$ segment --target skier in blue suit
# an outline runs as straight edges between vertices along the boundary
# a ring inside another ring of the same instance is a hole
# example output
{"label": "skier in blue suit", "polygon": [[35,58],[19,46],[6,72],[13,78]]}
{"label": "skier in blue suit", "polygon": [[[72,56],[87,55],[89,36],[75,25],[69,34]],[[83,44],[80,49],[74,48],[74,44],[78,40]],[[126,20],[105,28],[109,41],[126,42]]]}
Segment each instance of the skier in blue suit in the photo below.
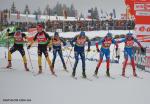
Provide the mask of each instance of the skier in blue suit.
{"label": "skier in blue suit", "polygon": [[[106,64],[107,62],[106,67],[107,69],[106,74],[109,78],[110,77],[109,68],[110,70],[109,66],[110,68],[110,47],[112,43],[116,45],[116,50],[118,50],[118,45],[116,41],[115,41],[113,37],[112,39],[112,33],[107,33],[107,35],[97,43],[96,44],[97,53],[98,51],[100,54],[100,59],[96,67],[96,69],[94,75],[97,76],[98,72],[98,70],[103,60],[103,56],[105,55],[106,59]],[[102,45],[100,51],[98,45],[101,44]]]}
{"label": "skier in blue suit", "polygon": [[76,72],[76,68],[79,60],[79,55],[80,55],[82,62],[82,67],[83,71],[82,74],[83,78],[86,78],[85,67],[85,50],[84,52],[85,43],[88,42],[88,50],[86,51],[90,51],[90,47],[91,43],[89,39],[85,34],[86,33],[82,31],[79,35],[75,36],[71,42],[69,43],[73,46],[71,47],[74,47],[75,63],[73,68],[72,77],[75,77]]}

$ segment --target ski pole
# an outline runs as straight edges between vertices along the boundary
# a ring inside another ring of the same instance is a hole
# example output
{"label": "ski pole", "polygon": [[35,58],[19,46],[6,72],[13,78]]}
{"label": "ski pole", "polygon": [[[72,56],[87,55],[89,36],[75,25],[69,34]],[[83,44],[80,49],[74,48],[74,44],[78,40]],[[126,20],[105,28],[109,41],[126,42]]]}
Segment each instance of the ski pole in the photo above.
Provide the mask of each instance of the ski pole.
{"label": "ski pole", "polygon": [[28,48],[27,50],[28,54],[30,63],[33,70],[33,67],[30,55]]}
{"label": "ski pole", "polygon": [[45,71],[46,69],[46,58],[45,60]]}
{"label": "ski pole", "polygon": [[66,63],[67,64],[70,58],[69,58],[71,54],[73,47],[72,47],[67,58]]}
{"label": "ski pole", "polygon": [[86,60],[89,52],[87,51],[85,58]]}

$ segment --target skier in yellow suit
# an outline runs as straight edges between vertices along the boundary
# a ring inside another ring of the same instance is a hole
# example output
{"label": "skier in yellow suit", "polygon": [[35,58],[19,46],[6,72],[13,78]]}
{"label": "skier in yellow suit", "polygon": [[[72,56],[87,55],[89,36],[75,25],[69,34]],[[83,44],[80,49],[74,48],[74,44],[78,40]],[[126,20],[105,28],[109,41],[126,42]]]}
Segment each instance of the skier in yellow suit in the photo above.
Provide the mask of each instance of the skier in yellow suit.
{"label": "skier in yellow suit", "polygon": [[22,56],[24,64],[25,70],[28,71],[29,71],[28,67],[27,66],[27,61],[24,48],[23,49],[23,45],[27,40],[26,34],[22,33],[20,28],[16,28],[16,32],[9,33],[10,30],[9,29],[7,30],[8,36],[9,37],[10,36],[11,38],[11,35],[14,39],[14,44],[10,49],[8,52],[8,64],[6,68],[11,68],[12,66],[11,60],[12,60],[11,54],[15,52],[15,51],[19,51]]}
{"label": "skier in yellow suit", "polygon": [[50,70],[53,75],[55,75],[55,73],[51,63],[51,60],[49,59],[48,50],[47,52],[47,47],[49,44],[51,39],[49,35],[43,30],[43,28],[42,24],[38,24],[37,27],[37,33],[34,38],[30,45],[26,48],[29,49],[30,49],[30,48],[35,41],[37,40],[38,44],[38,58],[39,72],[37,73],[41,74],[42,72],[42,52],[44,54],[49,66]]}

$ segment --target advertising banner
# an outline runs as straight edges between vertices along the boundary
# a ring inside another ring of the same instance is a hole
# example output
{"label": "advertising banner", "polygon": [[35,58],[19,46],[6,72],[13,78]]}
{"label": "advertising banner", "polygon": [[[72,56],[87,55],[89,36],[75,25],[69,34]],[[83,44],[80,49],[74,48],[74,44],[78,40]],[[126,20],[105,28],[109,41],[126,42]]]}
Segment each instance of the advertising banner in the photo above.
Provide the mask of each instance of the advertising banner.
{"label": "advertising banner", "polygon": [[150,71],[150,48],[147,48],[146,51],[145,64],[145,69],[149,71]]}
{"label": "advertising banner", "polygon": [[135,59],[134,57],[136,65],[136,66],[141,69],[144,70],[145,70],[145,62],[146,52],[142,53],[140,48],[138,47],[134,47],[135,53]]}

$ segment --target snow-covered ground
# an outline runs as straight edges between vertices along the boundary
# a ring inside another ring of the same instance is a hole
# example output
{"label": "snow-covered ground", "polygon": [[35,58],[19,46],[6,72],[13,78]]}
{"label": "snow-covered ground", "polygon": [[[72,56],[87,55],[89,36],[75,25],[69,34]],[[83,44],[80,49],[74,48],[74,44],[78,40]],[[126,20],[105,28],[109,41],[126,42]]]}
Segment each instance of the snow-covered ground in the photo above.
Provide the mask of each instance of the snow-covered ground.
{"label": "snow-covered ground", "polygon": [[[99,31],[86,31],[85,33],[90,39],[96,37],[104,37],[108,32],[107,30],[103,30]],[[66,38],[71,38],[77,35],[78,34],[80,34],[80,32],[60,32],[58,31],[60,36]],[[127,30],[110,30],[108,31],[110,32],[114,35],[112,36],[118,35],[127,34],[129,31]],[[54,35],[54,32],[48,32],[49,35],[52,36]],[[131,31],[131,32],[135,32],[133,31]],[[30,33],[29,37],[31,35]]]}
{"label": "snow-covered ground", "polygon": [[[0,47],[0,104],[150,104],[149,98],[150,92],[149,93],[150,85],[150,73],[143,72],[137,69],[137,74],[143,79],[132,77],[132,68],[127,65],[126,74],[130,78],[122,78],[120,75],[122,70],[123,54],[123,44],[120,44],[121,52],[121,60],[119,64],[115,63],[111,63],[110,70],[111,76],[115,78],[113,79],[105,77],[106,65],[107,64],[103,63],[99,71],[99,78],[97,79],[93,77],[93,75],[97,62],[91,61],[86,60],[86,71],[88,79],[89,77],[93,81],[86,80],[81,78],[82,72],[82,68],[81,70],[82,65],[80,60],[79,62],[76,75],[79,78],[76,80],[72,78],[71,79],[72,67],[68,61],[67,66],[69,73],[63,71],[62,65],[59,56],[57,59],[55,66],[55,70],[58,77],[54,77],[51,75],[47,64],[45,66],[45,60],[43,56],[43,74],[38,76],[34,76],[34,73],[38,71],[37,56],[37,51],[36,47],[32,47],[29,51],[31,56],[32,63],[34,68],[32,70],[30,63],[26,47],[25,48],[27,56],[29,69],[33,72],[25,72],[24,69],[21,56],[19,52],[15,52],[12,56],[13,62],[12,60],[13,69],[6,70],[4,67],[7,65],[7,60],[5,57],[5,53],[7,53],[7,49],[3,47]],[[100,54],[92,51],[88,53],[87,58],[91,58],[92,57],[98,59]],[[31,101],[2,101],[7,99],[31,99]],[[69,54],[69,50],[64,50],[64,56],[66,56]],[[111,58],[112,58],[114,46],[112,44],[111,49]],[[52,58],[52,52],[49,52],[51,60]],[[74,64],[74,59],[71,59],[71,63]],[[72,52],[70,56],[74,56],[74,52]],[[91,47],[93,51],[96,47]],[[65,57],[65,61],[67,58]]]}

